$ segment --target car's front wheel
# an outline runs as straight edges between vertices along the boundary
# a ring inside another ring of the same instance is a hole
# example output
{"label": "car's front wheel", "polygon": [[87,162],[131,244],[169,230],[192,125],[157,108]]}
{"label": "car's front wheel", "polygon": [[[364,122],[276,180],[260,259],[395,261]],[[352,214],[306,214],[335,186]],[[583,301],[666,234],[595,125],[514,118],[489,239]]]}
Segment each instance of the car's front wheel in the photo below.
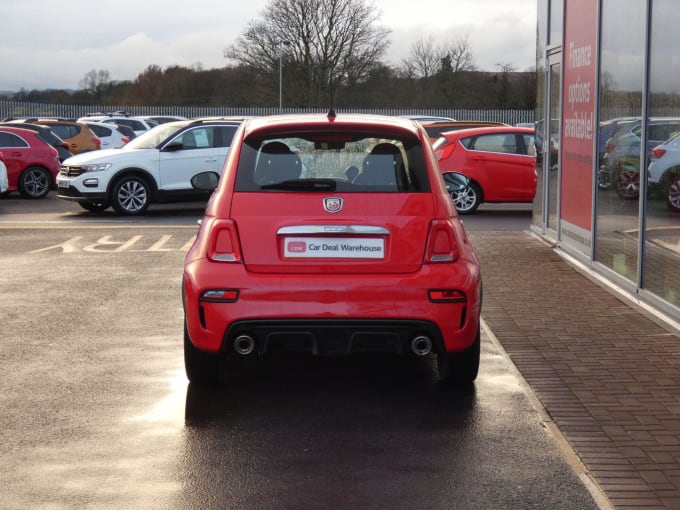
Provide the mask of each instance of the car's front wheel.
{"label": "car's front wheel", "polygon": [[126,215],[135,215],[144,213],[149,206],[151,198],[150,193],[150,188],[146,180],[140,176],[136,175],[129,175],[117,180],[113,187],[111,197],[111,203],[113,207],[118,213]]}
{"label": "car's front wheel", "polygon": [[191,341],[185,321],[184,328],[184,358],[186,375],[190,382],[200,384],[214,384],[219,381],[222,366],[220,354],[205,352],[196,348]]}
{"label": "car's front wheel", "polygon": [[477,184],[471,181],[468,186],[460,190],[455,190],[450,192],[450,195],[454,202],[456,208],[459,214],[471,214],[477,209],[481,202],[482,198],[481,190]]}
{"label": "car's front wheel", "polygon": [[18,182],[18,190],[24,197],[33,199],[42,198],[46,196],[50,190],[53,179],[50,173],[45,168],[36,166],[33,166],[26,169],[21,175]]}
{"label": "car's front wheel", "polygon": [[481,341],[480,329],[478,328],[476,337],[472,345],[463,351],[455,352],[441,353],[437,354],[437,360],[439,379],[442,383],[462,386],[472,384],[478,375],[480,361]]}

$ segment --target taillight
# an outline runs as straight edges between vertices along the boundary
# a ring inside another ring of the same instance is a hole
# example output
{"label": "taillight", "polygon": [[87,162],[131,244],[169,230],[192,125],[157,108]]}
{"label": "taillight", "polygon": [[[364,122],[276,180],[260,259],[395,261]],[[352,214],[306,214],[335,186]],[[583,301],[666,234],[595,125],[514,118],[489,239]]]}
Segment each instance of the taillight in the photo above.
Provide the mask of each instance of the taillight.
{"label": "taillight", "polygon": [[454,143],[448,143],[441,148],[436,150],[435,153],[436,158],[438,161],[443,160],[449,158],[454,149]]}
{"label": "taillight", "polygon": [[656,148],[652,149],[652,154],[655,159],[658,159],[664,156],[667,151],[665,149],[658,147],[654,147]]}
{"label": "taillight", "polygon": [[217,220],[212,226],[208,248],[208,258],[213,261],[222,262],[241,263],[240,245],[235,223],[231,220]]}
{"label": "taillight", "polygon": [[92,140],[97,146],[101,146],[101,140],[99,138],[95,137],[94,136]]}
{"label": "taillight", "polygon": [[124,145],[125,144],[129,142],[129,138],[127,137],[121,137],[121,141],[122,141]]}
{"label": "taillight", "polygon": [[444,263],[455,262],[459,257],[457,241],[452,225],[447,220],[433,220],[428,237],[425,262],[428,263]]}

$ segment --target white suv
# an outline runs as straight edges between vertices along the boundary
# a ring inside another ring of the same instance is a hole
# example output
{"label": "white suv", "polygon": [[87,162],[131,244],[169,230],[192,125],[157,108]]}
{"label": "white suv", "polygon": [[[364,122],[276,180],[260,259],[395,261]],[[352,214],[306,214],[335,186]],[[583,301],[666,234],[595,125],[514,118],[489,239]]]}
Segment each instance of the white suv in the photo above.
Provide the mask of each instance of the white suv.
{"label": "white suv", "polygon": [[665,142],[655,147],[652,151],[651,162],[648,168],[648,172],[649,178],[648,182],[650,191],[662,194],[666,201],[669,209],[676,212],[680,212],[680,134],[678,134]]}
{"label": "white suv", "polygon": [[120,214],[129,215],[141,214],[154,202],[172,202],[207,198],[207,194],[197,192],[190,183],[191,176],[201,171],[210,170],[221,173],[233,137],[240,123],[232,121],[217,121],[196,120],[167,123],[156,127],[134,139],[119,149],[102,150],[78,155],[65,160],[57,177],[57,197],[77,202],[87,211],[102,211],[111,206]]}

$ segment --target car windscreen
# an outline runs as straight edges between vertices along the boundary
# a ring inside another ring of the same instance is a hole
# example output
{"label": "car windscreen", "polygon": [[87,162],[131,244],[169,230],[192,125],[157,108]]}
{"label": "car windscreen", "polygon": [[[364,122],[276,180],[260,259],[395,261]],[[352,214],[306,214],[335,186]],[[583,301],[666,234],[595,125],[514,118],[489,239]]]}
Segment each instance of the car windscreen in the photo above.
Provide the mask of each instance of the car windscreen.
{"label": "car windscreen", "polygon": [[236,191],[276,191],[407,192],[428,192],[430,188],[423,148],[417,138],[397,138],[374,132],[360,133],[354,132],[315,132],[283,133],[278,136],[252,137],[246,140],[241,150],[236,179]]}
{"label": "car windscreen", "polygon": [[174,124],[165,124],[157,126],[141,134],[123,146],[122,150],[151,149],[157,147],[171,136],[184,127],[184,124],[179,125],[172,123]]}

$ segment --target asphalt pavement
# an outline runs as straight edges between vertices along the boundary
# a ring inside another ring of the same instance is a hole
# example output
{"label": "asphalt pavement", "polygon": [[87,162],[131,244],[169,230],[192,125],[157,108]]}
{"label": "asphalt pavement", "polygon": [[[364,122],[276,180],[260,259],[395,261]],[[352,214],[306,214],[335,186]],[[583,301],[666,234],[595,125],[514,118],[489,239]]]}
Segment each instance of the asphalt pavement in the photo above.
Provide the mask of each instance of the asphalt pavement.
{"label": "asphalt pavement", "polygon": [[676,323],[665,321],[651,311],[619,294],[584,267],[528,231],[524,232],[469,232],[470,237],[481,259],[484,284],[483,318],[528,385],[544,411],[546,424],[561,436],[566,450],[575,455],[574,468],[607,499],[602,506],[618,509],[680,509],[680,330]]}

